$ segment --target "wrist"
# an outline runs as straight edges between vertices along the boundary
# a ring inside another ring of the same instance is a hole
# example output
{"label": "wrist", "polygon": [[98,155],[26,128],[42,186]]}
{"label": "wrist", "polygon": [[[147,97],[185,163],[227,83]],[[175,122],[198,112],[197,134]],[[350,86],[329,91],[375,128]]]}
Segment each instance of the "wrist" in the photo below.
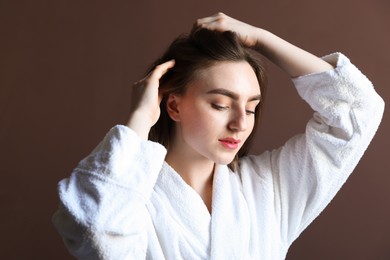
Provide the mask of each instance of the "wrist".
{"label": "wrist", "polygon": [[145,140],[147,140],[151,128],[153,124],[149,123],[148,121],[142,113],[138,111],[136,111],[131,114],[127,123],[126,126],[130,128],[139,135],[139,137]]}
{"label": "wrist", "polygon": [[250,32],[251,37],[247,40],[249,40],[249,46],[250,46],[258,50],[264,49],[263,48],[265,39],[267,32],[266,30],[257,27],[253,27],[253,29],[251,33]]}
{"label": "wrist", "polygon": [[272,48],[273,42],[275,42],[275,35],[274,35],[270,32],[264,29],[258,28],[255,29],[254,35],[255,43],[254,48],[261,53],[266,56],[267,56],[268,53],[270,48]]}

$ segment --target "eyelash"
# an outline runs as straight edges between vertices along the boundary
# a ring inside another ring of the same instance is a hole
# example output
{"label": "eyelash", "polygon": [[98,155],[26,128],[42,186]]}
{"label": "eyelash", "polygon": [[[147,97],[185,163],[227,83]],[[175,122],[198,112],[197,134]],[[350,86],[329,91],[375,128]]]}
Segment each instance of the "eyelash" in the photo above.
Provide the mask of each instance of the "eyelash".
{"label": "eyelash", "polygon": [[211,105],[214,109],[222,111],[227,109],[230,107],[226,106],[222,106],[215,104],[211,104]]}
{"label": "eyelash", "polygon": [[[222,106],[215,104],[211,104],[213,108],[217,110],[222,111],[229,109],[229,107],[227,106]],[[254,115],[255,113],[255,111],[246,110],[246,113],[249,115]]]}

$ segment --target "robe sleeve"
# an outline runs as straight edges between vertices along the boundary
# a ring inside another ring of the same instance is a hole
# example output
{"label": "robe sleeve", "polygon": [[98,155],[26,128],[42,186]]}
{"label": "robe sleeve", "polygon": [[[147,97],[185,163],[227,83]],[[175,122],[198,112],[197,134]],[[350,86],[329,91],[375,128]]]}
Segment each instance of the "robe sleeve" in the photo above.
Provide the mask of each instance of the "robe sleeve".
{"label": "robe sleeve", "polygon": [[53,217],[53,223],[62,237],[70,253],[80,259],[138,259],[146,254],[147,243],[146,224],[148,217],[146,206],[165,158],[166,151],[164,147],[156,143],[142,140],[130,129],[124,126],[116,126],[111,129],[100,144],[83,160],[76,167],[70,177],[61,181],[58,186],[60,201],[60,207]]}
{"label": "robe sleeve", "polygon": [[318,216],[339,190],[356,166],[372,139],[380,123],[384,109],[384,103],[382,99],[375,91],[370,81],[341,53],[335,53],[322,58],[336,67],[332,70],[303,76],[293,79],[295,85],[299,94],[314,110],[314,114],[307,124],[305,133],[294,137],[287,141],[285,145],[280,148],[256,157],[248,157],[252,170],[259,174],[264,173],[272,177],[263,177],[259,179],[271,178],[273,190],[273,209],[280,226],[281,239],[287,248],[311,222]]}

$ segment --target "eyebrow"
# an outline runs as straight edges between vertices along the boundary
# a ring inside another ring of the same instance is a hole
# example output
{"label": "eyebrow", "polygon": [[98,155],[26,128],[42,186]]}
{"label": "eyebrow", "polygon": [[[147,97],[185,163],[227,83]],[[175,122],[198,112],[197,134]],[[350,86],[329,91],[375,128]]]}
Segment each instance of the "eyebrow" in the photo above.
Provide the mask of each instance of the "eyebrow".
{"label": "eyebrow", "polygon": [[[234,100],[238,100],[239,99],[239,95],[236,93],[226,89],[222,88],[215,88],[217,89],[213,89],[207,92],[207,94],[217,94],[226,96]],[[257,95],[256,95],[250,98],[249,101],[254,101],[261,100],[261,94]]]}

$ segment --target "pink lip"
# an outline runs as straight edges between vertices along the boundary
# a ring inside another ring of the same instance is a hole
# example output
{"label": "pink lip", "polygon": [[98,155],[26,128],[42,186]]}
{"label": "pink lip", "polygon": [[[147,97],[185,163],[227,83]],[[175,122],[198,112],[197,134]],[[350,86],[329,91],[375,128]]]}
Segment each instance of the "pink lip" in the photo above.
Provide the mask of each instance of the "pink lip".
{"label": "pink lip", "polygon": [[228,138],[219,139],[218,141],[222,144],[225,148],[232,149],[232,150],[237,148],[240,142],[241,141],[233,138],[228,137]]}

